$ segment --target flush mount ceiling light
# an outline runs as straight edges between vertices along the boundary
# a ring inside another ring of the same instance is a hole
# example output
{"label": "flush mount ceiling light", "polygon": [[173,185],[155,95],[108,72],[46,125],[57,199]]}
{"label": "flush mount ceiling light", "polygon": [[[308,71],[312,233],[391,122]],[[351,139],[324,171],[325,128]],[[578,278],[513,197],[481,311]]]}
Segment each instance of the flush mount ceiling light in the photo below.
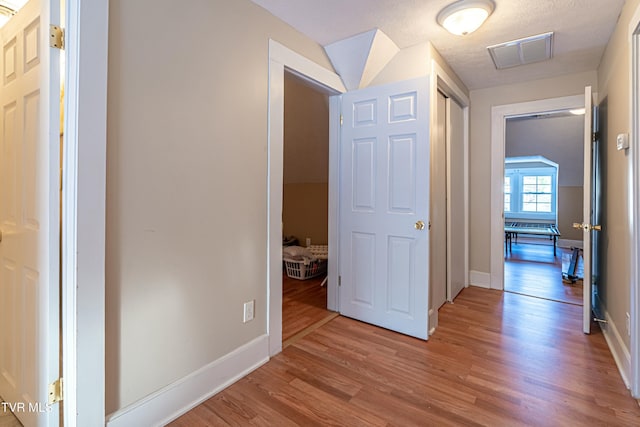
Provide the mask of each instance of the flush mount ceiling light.
{"label": "flush mount ceiling light", "polygon": [[0,0],[0,28],[7,22],[8,22],[11,17],[15,15],[20,8],[28,1],[26,0]]}
{"label": "flush mount ceiling light", "polygon": [[451,33],[457,35],[466,35],[471,33],[479,28],[493,11],[495,6],[492,0],[460,0],[449,5],[439,12],[437,18],[437,22],[443,27]]}
{"label": "flush mount ceiling light", "polygon": [[1,27],[15,14],[14,10],[2,4],[0,4],[0,27]]}

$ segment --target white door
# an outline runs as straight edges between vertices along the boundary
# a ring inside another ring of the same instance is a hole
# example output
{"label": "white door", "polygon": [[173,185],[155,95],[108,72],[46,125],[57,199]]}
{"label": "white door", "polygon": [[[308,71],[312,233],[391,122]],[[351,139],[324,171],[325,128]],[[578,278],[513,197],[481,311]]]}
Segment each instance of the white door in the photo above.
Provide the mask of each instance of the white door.
{"label": "white door", "polygon": [[598,172],[593,161],[599,157],[593,156],[594,140],[594,111],[593,107],[594,103],[591,86],[589,86],[585,88],[585,112],[584,135],[584,174],[583,215],[582,223],[573,224],[575,228],[577,226],[583,229],[583,258],[584,264],[583,287],[583,333],[590,333],[590,329],[592,317],[592,279],[593,267],[596,260],[593,256],[592,245],[592,240],[593,234],[601,227],[595,223],[594,212],[596,198],[594,198],[594,174]]}
{"label": "white door", "polygon": [[466,235],[465,218],[465,172],[464,131],[464,109],[454,100],[449,97],[448,101],[449,157],[449,183],[448,222],[449,250],[448,255],[450,291],[447,298],[452,302],[465,286],[466,282],[465,260],[466,250],[465,233]]}
{"label": "white door", "polygon": [[59,17],[59,1],[32,0],[0,30],[1,51],[0,76],[0,227],[2,234],[0,245],[0,393],[26,427],[58,424],[58,405],[47,407],[47,384],[58,378],[59,372],[59,171],[60,111],[59,51],[49,47],[49,23]]}
{"label": "white door", "polygon": [[424,339],[428,338],[428,318],[429,296],[428,281],[429,239],[427,225],[429,214],[429,117],[428,77],[364,89],[344,94],[342,103],[343,119],[340,146],[341,189],[340,200],[340,311],[343,315],[409,335]]}
{"label": "white door", "polygon": [[429,220],[430,240],[430,285],[433,309],[437,310],[446,302],[447,294],[447,265],[449,249],[447,243],[447,149],[448,118],[447,109],[448,100],[439,90],[437,96],[436,123],[436,139],[430,145],[430,179],[430,216]]}

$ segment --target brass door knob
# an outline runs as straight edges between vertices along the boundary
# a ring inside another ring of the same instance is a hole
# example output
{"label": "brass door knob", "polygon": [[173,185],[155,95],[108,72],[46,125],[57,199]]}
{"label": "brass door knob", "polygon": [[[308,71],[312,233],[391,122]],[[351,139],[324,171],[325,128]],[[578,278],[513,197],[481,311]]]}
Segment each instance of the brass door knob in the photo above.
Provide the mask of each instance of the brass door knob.
{"label": "brass door knob", "polygon": [[420,220],[415,223],[414,228],[417,230],[424,230],[425,226],[425,225],[424,221]]}
{"label": "brass door knob", "polygon": [[573,223],[573,228],[578,229],[582,229],[587,231],[591,231],[593,230],[597,231],[601,231],[602,229],[601,225],[594,225],[583,223]]}

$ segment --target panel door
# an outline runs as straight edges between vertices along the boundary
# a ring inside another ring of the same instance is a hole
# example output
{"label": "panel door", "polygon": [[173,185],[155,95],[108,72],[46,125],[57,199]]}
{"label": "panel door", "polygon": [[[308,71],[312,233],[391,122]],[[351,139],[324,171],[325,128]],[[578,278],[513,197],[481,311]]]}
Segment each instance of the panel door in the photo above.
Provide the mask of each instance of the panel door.
{"label": "panel door", "polygon": [[466,252],[465,199],[465,168],[464,135],[464,109],[454,100],[449,97],[449,121],[448,125],[449,131],[449,189],[448,193],[450,198],[448,205],[450,207],[448,215],[449,222],[448,229],[450,248],[448,262],[450,266],[450,291],[448,295],[448,300],[453,301],[465,286],[467,282],[465,262]]}
{"label": "panel door", "polygon": [[58,425],[58,407],[47,407],[47,384],[58,378],[59,372],[59,164],[60,119],[59,104],[60,89],[58,51],[49,47],[49,22],[59,17],[59,1],[32,0],[0,30],[1,53],[0,108],[0,227],[2,234],[0,245],[0,372],[0,395],[13,406],[16,415],[25,426]]}
{"label": "panel door", "polygon": [[350,92],[343,95],[343,124],[341,132],[340,254],[340,311],[343,315],[423,339],[428,339],[428,318],[429,296],[428,282],[429,238],[427,224],[429,216],[429,118],[428,78],[421,78]]}
{"label": "panel door", "polygon": [[593,127],[593,96],[591,87],[589,85],[585,90],[584,143],[584,171],[583,218],[582,223],[578,224],[583,230],[583,258],[584,264],[583,287],[583,333],[590,333],[592,316],[592,267],[593,263],[592,240],[592,232],[594,223],[592,222],[594,181],[593,180],[594,169],[593,158],[594,136]]}
{"label": "panel door", "polygon": [[429,222],[430,230],[430,286],[433,309],[437,310],[446,302],[447,294],[448,247],[447,242],[447,144],[448,122],[447,105],[449,101],[439,90],[437,96],[436,125],[436,140],[430,144],[430,218]]}

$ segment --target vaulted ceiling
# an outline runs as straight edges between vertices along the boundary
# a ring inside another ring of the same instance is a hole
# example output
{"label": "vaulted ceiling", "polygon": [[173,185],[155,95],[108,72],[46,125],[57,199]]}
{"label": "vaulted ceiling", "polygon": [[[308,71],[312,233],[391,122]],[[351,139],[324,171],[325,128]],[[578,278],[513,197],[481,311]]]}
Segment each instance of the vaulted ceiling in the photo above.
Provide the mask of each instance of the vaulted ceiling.
{"label": "vaulted ceiling", "polygon": [[[436,23],[436,17],[439,11],[455,0],[251,0],[324,46],[375,28],[382,30],[398,47],[403,48],[430,41],[464,82],[470,90],[597,69],[608,41],[614,29],[625,0],[493,0],[496,6],[493,13],[479,30],[466,36],[456,36],[449,33]],[[486,48],[492,45],[551,31],[554,32],[553,59],[497,71]]]}

